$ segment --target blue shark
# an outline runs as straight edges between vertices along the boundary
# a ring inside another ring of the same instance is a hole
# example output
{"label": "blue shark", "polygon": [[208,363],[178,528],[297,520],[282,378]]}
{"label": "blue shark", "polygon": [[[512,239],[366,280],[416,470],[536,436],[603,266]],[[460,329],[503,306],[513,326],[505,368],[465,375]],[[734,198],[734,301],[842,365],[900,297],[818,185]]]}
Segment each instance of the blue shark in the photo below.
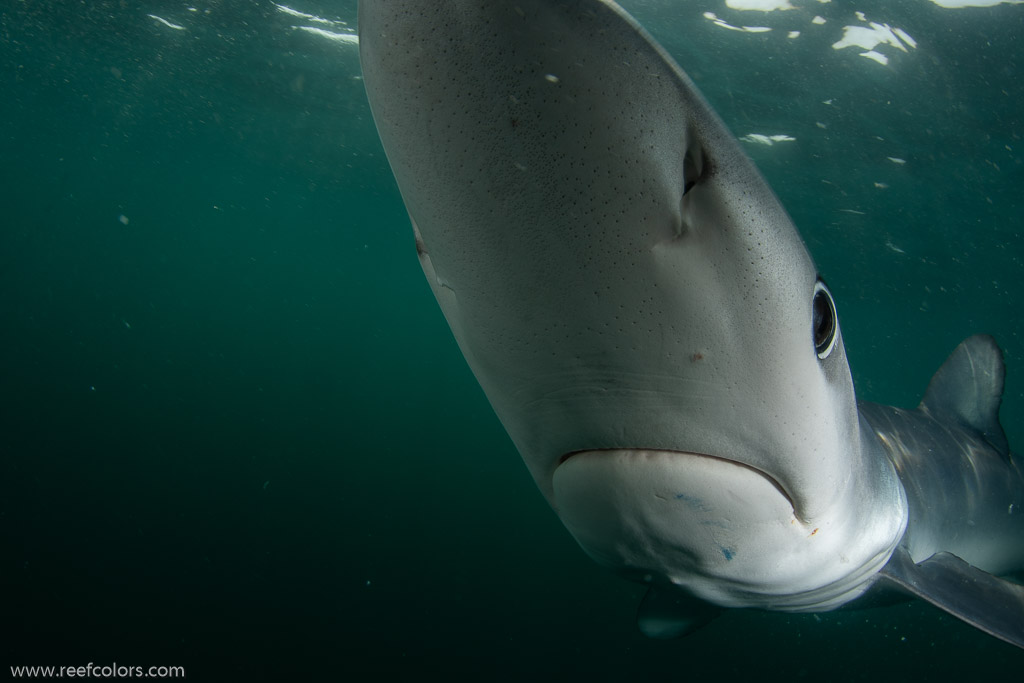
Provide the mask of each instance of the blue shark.
{"label": "blue shark", "polygon": [[787,212],[681,67],[622,9],[609,0],[360,0],[360,57],[372,114],[412,222],[420,263],[461,351],[544,496],[583,550],[601,565],[650,587],[637,615],[641,631],[655,638],[689,634],[727,607],[813,613],[915,595],[1005,641],[1024,647],[1024,588],[1001,577],[1024,568],[1024,476],[998,421],[1005,371],[1002,353],[990,336],[971,336],[940,366],[917,409],[907,410],[857,401],[834,300]]}

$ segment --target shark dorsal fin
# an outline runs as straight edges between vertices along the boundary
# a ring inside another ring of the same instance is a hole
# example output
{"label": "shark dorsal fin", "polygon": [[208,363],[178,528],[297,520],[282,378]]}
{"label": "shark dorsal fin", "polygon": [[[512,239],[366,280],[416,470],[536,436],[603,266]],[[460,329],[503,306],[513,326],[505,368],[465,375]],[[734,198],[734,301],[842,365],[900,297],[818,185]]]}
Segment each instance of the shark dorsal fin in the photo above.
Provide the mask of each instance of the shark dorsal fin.
{"label": "shark dorsal fin", "polygon": [[962,426],[977,430],[1004,458],[1009,456],[1008,441],[1000,424],[998,414],[1004,388],[1005,368],[1002,352],[992,336],[986,335],[976,335],[966,339],[956,348],[931,379],[919,408],[938,420],[954,420]]}

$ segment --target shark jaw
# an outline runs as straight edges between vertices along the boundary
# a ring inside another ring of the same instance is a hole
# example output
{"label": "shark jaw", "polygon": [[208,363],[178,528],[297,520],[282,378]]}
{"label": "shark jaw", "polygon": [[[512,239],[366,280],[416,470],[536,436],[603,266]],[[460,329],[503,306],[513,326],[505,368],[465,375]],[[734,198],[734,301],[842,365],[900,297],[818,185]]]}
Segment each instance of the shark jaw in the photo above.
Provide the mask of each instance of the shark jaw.
{"label": "shark jaw", "polygon": [[574,452],[563,458],[553,477],[555,508],[563,523],[588,555],[620,575],[657,586],[673,588],[711,604],[723,607],[751,607],[789,611],[818,611],[832,609],[862,594],[871,585],[870,577],[884,565],[893,550],[889,546],[867,558],[845,555],[849,540],[858,530],[848,528],[841,515],[828,515],[811,523],[802,522],[784,488],[773,477],[745,464],[715,456],[667,450],[611,449]]}

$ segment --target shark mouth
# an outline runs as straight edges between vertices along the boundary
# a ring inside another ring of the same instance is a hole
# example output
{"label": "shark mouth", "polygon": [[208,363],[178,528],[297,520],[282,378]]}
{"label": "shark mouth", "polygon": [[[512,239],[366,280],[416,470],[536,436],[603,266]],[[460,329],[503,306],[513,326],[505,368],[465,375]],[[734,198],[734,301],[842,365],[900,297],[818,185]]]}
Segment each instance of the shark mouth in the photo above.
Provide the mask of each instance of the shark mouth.
{"label": "shark mouth", "polygon": [[587,554],[599,563],[628,576],[690,586],[705,579],[710,584],[733,572],[746,573],[752,563],[758,564],[774,552],[763,544],[778,529],[804,534],[804,526],[795,515],[793,501],[774,478],[748,465],[719,457],[679,451],[628,449],[573,451],[562,458],[553,478],[555,508],[564,524]]}
{"label": "shark mouth", "polygon": [[780,495],[787,499],[795,514],[796,505],[792,497],[789,493],[776,478],[764,471],[750,465],[734,460],[704,453],[667,449],[625,449],[610,448],[606,449],[595,449],[572,451],[565,454],[559,458],[558,463],[559,468],[570,460],[579,456],[590,456],[603,453],[618,454],[628,458],[632,455],[641,461],[649,460],[656,455],[685,458],[704,458],[741,468],[746,469],[758,475],[771,483]]}

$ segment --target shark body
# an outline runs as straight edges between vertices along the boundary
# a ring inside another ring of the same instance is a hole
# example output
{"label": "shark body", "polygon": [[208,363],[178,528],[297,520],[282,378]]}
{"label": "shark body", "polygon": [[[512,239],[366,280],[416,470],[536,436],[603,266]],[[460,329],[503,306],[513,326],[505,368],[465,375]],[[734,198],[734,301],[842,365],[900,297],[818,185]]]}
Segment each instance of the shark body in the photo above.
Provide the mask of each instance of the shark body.
{"label": "shark body", "polygon": [[784,208],[687,76],[634,20],[608,0],[360,0],[360,57],[373,116],[411,218],[422,268],[468,363],[544,495],[587,554],[620,574],[652,586],[640,609],[639,625],[648,636],[669,637],[694,630],[724,607],[823,612],[893,589],[919,596],[999,637],[1024,647],[1024,589],[996,576],[1024,568],[1024,477],[997,420],[1005,372],[1001,353],[992,338],[976,335],[960,345],[936,374],[919,408],[908,411],[856,401],[834,301]]}

